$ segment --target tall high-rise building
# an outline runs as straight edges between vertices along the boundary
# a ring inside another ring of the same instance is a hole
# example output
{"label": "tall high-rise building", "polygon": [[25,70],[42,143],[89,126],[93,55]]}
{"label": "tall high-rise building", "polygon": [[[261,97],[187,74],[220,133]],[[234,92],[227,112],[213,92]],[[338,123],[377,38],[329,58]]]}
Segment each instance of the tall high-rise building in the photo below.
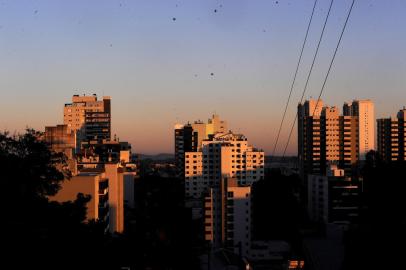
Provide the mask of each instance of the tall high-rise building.
{"label": "tall high-rise building", "polygon": [[339,126],[340,121],[339,112],[336,107],[323,107],[323,102],[320,100],[317,104],[317,100],[310,100],[298,105],[298,142],[299,164],[302,175],[312,174],[310,173],[320,174],[324,173],[328,162],[339,162],[340,152],[339,154],[340,146],[339,142],[340,132]]}
{"label": "tall high-rise building", "polygon": [[211,139],[203,140],[201,150],[196,152],[185,152],[185,194],[186,198],[201,198],[210,187],[219,186],[223,178],[234,178],[240,186],[247,186],[256,181],[264,178],[264,152],[257,149],[249,145],[246,137],[240,134],[236,134],[230,133],[218,133],[209,137]]}
{"label": "tall high-rise building", "polygon": [[[310,100],[298,105],[298,152],[300,172],[303,178],[310,174],[319,174],[324,175],[329,165],[334,164],[338,165],[345,170],[346,175],[350,175],[359,160],[359,139],[359,117],[354,115],[360,106],[364,112],[366,109],[362,106],[355,105],[353,106],[344,105],[344,115],[340,115],[338,107],[333,107],[323,106],[322,101]],[[363,136],[374,136],[369,134]],[[354,114],[351,110],[354,110]]]}
{"label": "tall high-rise building", "polygon": [[[107,179],[108,187],[108,213],[107,217],[109,231],[121,233],[124,231],[124,205],[130,208],[135,208],[134,193],[134,183],[138,177],[138,166],[132,161],[131,146],[128,142],[121,142],[117,139],[111,140],[111,97],[103,97],[103,100],[98,100],[96,95],[88,96],[73,95],[71,103],[64,105],[64,125],[59,125],[55,127],[46,127],[44,138],[49,144],[52,150],[59,152],[66,152],[72,148],[76,148],[69,157],[68,163],[74,176],[74,181],[65,181],[60,192],[55,196],[60,199],[71,197],[77,193],[91,194],[93,198],[97,192],[97,177]],[[88,218],[100,218],[95,209],[88,213]]]}
{"label": "tall high-rise building", "polygon": [[[205,124],[199,121],[185,126],[178,126],[175,130],[175,144],[177,157],[182,170],[185,188],[185,205],[192,210],[192,218],[205,220],[205,239],[210,241],[213,250],[223,248],[247,258],[251,251],[251,185],[255,182],[264,178],[264,152],[251,146],[245,136],[228,131],[226,122],[220,120],[216,115]],[[192,149],[186,152],[185,149]]]}
{"label": "tall high-rise building", "polygon": [[398,112],[396,117],[385,118],[377,120],[378,146],[378,152],[385,161],[406,161],[406,109],[404,108]]}
{"label": "tall high-rise building", "polygon": [[345,173],[347,176],[351,175],[353,171],[357,166],[359,159],[358,129],[358,117],[354,116],[340,116],[340,124],[339,122],[340,134],[339,142],[340,148],[340,160],[339,162],[340,168],[344,169]]}
{"label": "tall high-rise building", "polygon": [[184,177],[185,152],[197,151],[197,148],[193,141],[196,141],[195,134],[191,125],[189,124],[184,125],[176,124],[175,127],[175,157],[176,175],[181,178],[185,178]]}
{"label": "tall high-rise building", "polygon": [[239,186],[236,179],[228,178],[223,178],[220,188],[210,188],[205,199],[205,240],[210,241],[213,249],[218,249],[222,247],[232,251],[236,254],[246,257],[249,255],[251,240],[252,223],[251,218],[251,186]]}
{"label": "tall high-rise building", "polygon": [[351,103],[345,103],[343,110],[344,116],[354,116],[358,117],[358,128],[359,160],[365,160],[367,153],[371,150],[375,150],[375,120],[374,103],[370,100],[355,100]]}
{"label": "tall high-rise building", "polygon": [[[68,128],[68,132],[72,130],[77,133],[77,137],[80,142],[86,140],[111,140],[111,99],[107,96],[103,97],[103,100],[98,100],[95,94],[91,96],[84,96],[74,95],[72,98],[72,103],[65,104],[64,109],[64,123]],[[77,146],[81,146],[79,142]]]}
{"label": "tall high-rise building", "polygon": [[222,120],[221,121],[219,116],[215,114],[209,119],[207,124],[201,121],[196,121],[192,124],[189,123],[184,125],[178,124],[175,125],[175,163],[177,170],[177,176],[184,179],[185,152],[195,152],[200,150],[202,146],[202,141],[209,138],[209,136],[218,133],[223,133],[227,132],[227,122]]}

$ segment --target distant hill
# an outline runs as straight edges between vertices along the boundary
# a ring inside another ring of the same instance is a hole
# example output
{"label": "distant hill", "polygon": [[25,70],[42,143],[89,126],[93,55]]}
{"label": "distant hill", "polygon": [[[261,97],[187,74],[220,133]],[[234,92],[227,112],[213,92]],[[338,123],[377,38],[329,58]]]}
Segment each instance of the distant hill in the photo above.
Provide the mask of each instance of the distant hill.
{"label": "distant hill", "polygon": [[154,160],[169,160],[174,159],[174,154],[165,153],[161,153],[159,154],[154,155],[142,154],[138,154],[141,160],[149,159]]}
{"label": "distant hill", "polygon": [[265,161],[268,162],[272,161],[273,162],[298,162],[298,160],[297,156],[284,156],[286,157],[278,156],[273,156],[273,157],[269,155],[270,156],[265,156]]}

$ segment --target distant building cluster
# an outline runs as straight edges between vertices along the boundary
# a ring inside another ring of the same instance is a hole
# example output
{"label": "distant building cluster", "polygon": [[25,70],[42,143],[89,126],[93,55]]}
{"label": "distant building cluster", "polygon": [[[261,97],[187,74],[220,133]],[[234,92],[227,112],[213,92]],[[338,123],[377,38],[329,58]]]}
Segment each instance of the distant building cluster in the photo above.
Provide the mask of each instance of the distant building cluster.
{"label": "distant building cluster", "polygon": [[137,162],[132,159],[131,146],[128,142],[120,142],[117,138],[112,139],[111,132],[111,97],[103,97],[103,100],[98,100],[96,95],[88,96],[73,95],[72,103],[64,104],[64,125],[50,126],[45,128],[44,138],[52,151],[64,153],[68,159],[68,164],[72,173],[72,178],[63,182],[61,189],[57,194],[49,199],[61,202],[75,200],[78,193],[91,195],[91,200],[88,204],[87,220],[97,220],[105,223],[105,232],[120,233],[124,232],[124,205],[134,209],[134,193],[135,181],[139,176]]}
{"label": "distant building cluster", "polygon": [[299,171],[302,181],[303,195],[300,201],[306,205],[309,220],[313,223],[324,228],[324,237],[310,237],[304,239],[303,246],[307,267],[314,269],[326,269],[340,265],[344,259],[343,234],[346,230],[359,225],[361,212],[366,207],[362,200],[367,185],[364,183],[363,174],[361,170],[367,161],[368,152],[375,150],[383,162],[391,162],[406,161],[406,109],[404,108],[398,112],[396,116],[376,120],[374,104],[371,100],[356,100],[344,104],[342,114],[336,106],[325,106],[321,100],[308,100],[298,105],[298,155]]}
{"label": "distant building cluster", "polygon": [[193,218],[203,220],[205,240],[209,241],[212,252],[223,250],[237,254],[242,258],[253,260],[281,259],[280,254],[289,251],[288,244],[265,242],[260,245],[252,238],[252,184],[264,178],[265,152],[255,148],[249,144],[247,138],[241,134],[236,134],[229,130],[226,121],[221,121],[218,115],[213,115],[207,124],[200,121],[175,126],[175,150],[176,166],[179,176],[184,179],[185,197],[185,205],[191,209]]}
{"label": "distant building cluster", "polygon": [[305,176],[309,174],[326,174],[329,164],[335,164],[344,169],[347,175],[351,175],[360,160],[364,160],[368,151],[375,149],[375,135],[374,104],[369,100],[355,101],[350,104],[346,103],[343,108],[343,113],[341,116],[337,107],[324,106],[321,100],[310,100],[298,105],[298,156],[301,176]]}
{"label": "distant building cluster", "polygon": [[[374,103],[370,100],[355,100],[350,103],[344,103],[342,115],[337,107],[324,106],[321,100],[308,100],[298,106],[298,149],[299,169],[301,177],[307,190],[305,201],[307,201],[309,217],[315,222],[340,224],[346,225],[358,222],[359,208],[359,198],[362,191],[362,178],[360,174],[360,168],[365,162],[367,153],[372,150],[377,150],[384,161],[391,161],[406,160],[405,151],[406,126],[405,122],[406,114],[405,109],[399,111],[396,117],[380,119],[375,120],[375,112]],[[377,130],[374,124],[377,123]]]}
{"label": "distant building cluster", "polygon": [[[252,203],[252,188],[254,183],[265,178],[265,153],[249,144],[248,140],[244,135],[234,133],[228,129],[228,123],[215,114],[206,123],[200,120],[192,123],[176,124],[174,128],[175,160],[151,161],[145,162],[144,169],[151,175],[167,178],[176,177],[183,181],[184,189],[185,207],[189,209],[194,220],[202,222],[201,232],[210,247],[209,254],[226,256],[228,252],[252,262],[263,262],[267,260],[281,260],[290,250],[289,243],[282,241],[260,241],[253,238]],[[310,220],[315,223],[336,227],[343,228],[359,222],[360,198],[363,191],[363,181],[360,169],[367,159],[368,151],[377,150],[382,159],[387,162],[406,161],[406,108],[401,109],[395,117],[376,119],[374,103],[370,100],[355,100],[342,106],[342,114],[337,106],[325,106],[321,100],[308,100],[298,105],[298,159],[290,162],[295,169],[288,170],[290,174],[298,170],[304,189],[301,200],[305,203]],[[64,105],[63,124],[46,127],[43,138],[52,150],[66,155],[72,178],[63,182],[61,190],[49,199],[62,202],[76,199],[78,193],[91,195],[87,215],[88,220],[97,220],[105,224],[105,232],[120,233],[124,231],[124,208],[135,208],[135,182],[139,175],[140,167],[129,143],[120,141],[111,131],[111,97],[105,97],[99,101],[96,95],[88,96],[73,95],[72,102]],[[290,261],[289,267],[303,268],[304,261]],[[274,160],[268,164],[269,170],[281,163]]]}

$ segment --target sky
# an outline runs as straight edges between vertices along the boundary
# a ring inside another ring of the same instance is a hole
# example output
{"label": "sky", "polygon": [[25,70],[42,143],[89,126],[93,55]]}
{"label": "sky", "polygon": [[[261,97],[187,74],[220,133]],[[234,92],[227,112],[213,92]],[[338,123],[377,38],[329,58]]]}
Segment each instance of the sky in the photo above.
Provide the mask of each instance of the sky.
{"label": "sky", "polygon": [[[112,130],[121,140],[132,142],[134,152],[152,154],[173,152],[174,124],[197,120],[205,120],[215,112],[229,122],[230,129],[247,136],[250,143],[269,154],[272,149],[287,98],[314,0],[222,0],[191,0],[177,1],[165,0],[125,1],[81,0],[59,1],[11,0],[0,2],[0,130],[22,132],[27,126],[41,131],[46,126],[63,123],[63,105],[70,102],[73,94],[92,94],[112,96]],[[406,104],[406,0],[356,0],[355,5],[322,98],[325,104],[341,107],[345,101],[368,98],[375,102],[377,118],[392,116]],[[305,98],[317,97],[352,0],[335,0]],[[296,111],[330,0],[318,0],[302,62],[276,153],[282,153]],[[297,154],[296,131],[288,149],[288,154]]]}

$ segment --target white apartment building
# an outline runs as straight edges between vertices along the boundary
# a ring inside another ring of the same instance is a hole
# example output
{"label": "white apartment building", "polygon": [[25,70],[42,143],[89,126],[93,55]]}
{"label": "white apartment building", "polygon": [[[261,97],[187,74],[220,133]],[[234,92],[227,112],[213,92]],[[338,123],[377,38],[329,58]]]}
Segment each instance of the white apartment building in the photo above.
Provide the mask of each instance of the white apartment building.
{"label": "white apartment building", "polygon": [[201,151],[202,147],[202,141],[207,139],[217,133],[226,133],[228,130],[228,126],[226,121],[220,119],[219,115],[215,114],[208,120],[207,124],[201,121],[196,121],[192,124],[189,123],[184,125],[180,124],[176,124],[174,128],[175,140],[175,165],[177,169],[177,175],[183,179],[184,177],[185,152],[194,152]]}
{"label": "white apartment building", "polygon": [[202,141],[202,149],[198,152],[185,152],[185,192],[186,198],[193,198],[198,199],[203,197],[204,193],[208,191],[209,187],[218,186],[222,178],[232,178],[236,179],[239,186],[249,186],[256,181],[264,178],[264,152],[256,149],[249,145],[246,137],[240,134],[230,133],[218,133],[214,135],[209,139]]}
{"label": "white apartment building", "polygon": [[246,257],[249,255],[251,239],[252,226],[251,213],[251,186],[238,186],[236,179],[224,179],[220,188],[211,188],[208,194],[205,198],[204,218],[205,222],[205,240],[211,241],[212,249],[216,250],[223,247],[235,253]]}

